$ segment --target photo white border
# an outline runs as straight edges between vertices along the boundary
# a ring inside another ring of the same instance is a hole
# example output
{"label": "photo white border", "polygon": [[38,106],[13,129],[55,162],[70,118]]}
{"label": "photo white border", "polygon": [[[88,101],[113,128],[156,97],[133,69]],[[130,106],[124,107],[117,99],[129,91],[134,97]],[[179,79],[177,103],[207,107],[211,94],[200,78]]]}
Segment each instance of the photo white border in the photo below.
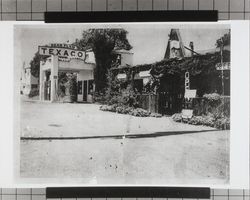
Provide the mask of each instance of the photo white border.
{"label": "photo white border", "polygon": [[[231,119],[230,142],[230,184],[226,185],[209,185],[205,184],[193,185],[146,185],[149,186],[193,186],[219,188],[249,189],[249,104],[249,21],[228,21],[215,23],[211,22],[205,23],[206,25],[213,24],[231,24],[231,59],[232,63],[231,74]],[[1,112],[0,119],[2,127],[0,137],[0,187],[36,187],[59,186],[103,186],[101,185],[83,185],[75,180],[73,184],[71,179],[64,180],[60,179],[49,179],[49,183],[44,183],[44,181],[37,181],[38,179],[19,180],[15,179],[14,168],[18,167],[15,162],[14,155],[16,156],[19,153],[13,151],[17,149],[18,141],[14,140],[13,133],[20,128],[18,127],[14,126],[19,119],[19,115],[14,111],[15,96],[14,95],[13,88],[19,88],[14,79],[14,73],[13,69],[14,64],[13,57],[14,53],[13,48],[13,25],[18,24],[35,24],[40,25],[45,23],[41,22],[1,22],[0,25],[1,34],[0,43],[0,56],[1,54],[0,65],[1,78],[0,81],[0,90],[2,93],[0,101],[0,108]],[[169,25],[178,25],[205,24],[203,23],[179,23],[165,23]],[[126,185],[115,185],[118,186],[128,186]],[[136,186],[140,185],[132,185]]]}

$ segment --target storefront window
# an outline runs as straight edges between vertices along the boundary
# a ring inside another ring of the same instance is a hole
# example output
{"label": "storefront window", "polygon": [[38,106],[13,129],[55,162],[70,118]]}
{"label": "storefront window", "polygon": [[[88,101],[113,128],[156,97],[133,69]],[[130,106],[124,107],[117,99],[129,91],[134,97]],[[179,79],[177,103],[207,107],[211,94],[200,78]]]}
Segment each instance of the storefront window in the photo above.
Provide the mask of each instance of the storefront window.
{"label": "storefront window", "polygon": [[78,94],[82,94],[82,81],[78,81]]}
{"label": "storefront window", "polygon": [[93,80],[89,80],[88,83],[88,94],[92,94],[93,92],[93,85],[94,81]]}

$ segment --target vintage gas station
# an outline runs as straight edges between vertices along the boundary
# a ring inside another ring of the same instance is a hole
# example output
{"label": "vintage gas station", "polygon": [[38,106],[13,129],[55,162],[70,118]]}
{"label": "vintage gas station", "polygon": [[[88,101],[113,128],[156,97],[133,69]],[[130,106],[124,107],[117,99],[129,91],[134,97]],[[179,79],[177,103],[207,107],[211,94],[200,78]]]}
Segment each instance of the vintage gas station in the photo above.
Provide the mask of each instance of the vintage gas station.
{"label": "vintage gas station", "polygon": [[[95,90],[94,79],[94,69],[96,65],[95,61],[95,57],[93,51],[91,50],[84,51],[79,49],[75,46],[70,44],[51,44],[48,46],[38,46],[39,54],[47,58],[40,61],[39,94],[39,99],[42,101],[48,101],[53,102],[61,100],[58,95],[59,87],[59,72],[71,73],[77,76],[77,102],[92,102],[92,95]],[[117,62],[118,66],[133,66],[133,53],[129,51],[123,50],[115,50],[115,54],[117,54]],[[118,76],[119,79],[119,73]]]}
{"label": "vintage gas station", "polygon": [[93,74],[95,63],[94,55],[92,51],[86,51],[78,50],[75,46],[64,44],[55,44],[48,46],[39,46],[39,54],[45,56],[49,56],[44,60],[40,60],[40,74],[39,81],[40,79],[39,99],[42,101],[48,101],[53,102],[58,101],[58,76],[59,72],[68,72],[73,73],[77,75],[77,82],[78,88],[77,101],[84,101],[86,102],[91,101],[91,93],[93,90]]}

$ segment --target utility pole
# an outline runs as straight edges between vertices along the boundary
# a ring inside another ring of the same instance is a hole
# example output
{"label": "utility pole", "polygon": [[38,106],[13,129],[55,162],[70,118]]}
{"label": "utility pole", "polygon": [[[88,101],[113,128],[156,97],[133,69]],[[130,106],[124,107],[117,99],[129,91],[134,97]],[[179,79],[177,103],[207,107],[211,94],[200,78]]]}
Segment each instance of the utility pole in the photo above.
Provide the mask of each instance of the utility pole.
{"label": "utility pole", "polygon": [[223,43],[223,39],[221,38],[220,52],[221,56],[221,67],[222,71],[221,69],[222,83],[222,95],[224,99],[224,76],[223,61],[223,47],[224,47]]}
{"label": "utility pole", "polygon": [[[223,67],[224,69],[223,64],[223,49],[224,45],[223,42],[223,38],[221,38],[220,52],[221,56],[221,69],[222,83],[222,99],[223,107],[222,116],[224,119],[224,113],[225,107],[224,109],[225,104],[224,97],[224,71]],[[224,128],[225,130],[225,127]]]}

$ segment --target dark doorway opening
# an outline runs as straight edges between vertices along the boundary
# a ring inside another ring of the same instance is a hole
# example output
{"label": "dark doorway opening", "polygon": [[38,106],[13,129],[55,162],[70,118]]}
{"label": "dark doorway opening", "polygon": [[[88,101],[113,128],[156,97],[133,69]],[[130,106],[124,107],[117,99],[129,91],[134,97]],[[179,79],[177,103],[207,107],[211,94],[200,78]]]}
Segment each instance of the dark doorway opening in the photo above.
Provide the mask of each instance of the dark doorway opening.
{"label": "dark doorway opening", "polygon": [[84,80],[83,83],[83,101],[87,101],[87,80]]}

